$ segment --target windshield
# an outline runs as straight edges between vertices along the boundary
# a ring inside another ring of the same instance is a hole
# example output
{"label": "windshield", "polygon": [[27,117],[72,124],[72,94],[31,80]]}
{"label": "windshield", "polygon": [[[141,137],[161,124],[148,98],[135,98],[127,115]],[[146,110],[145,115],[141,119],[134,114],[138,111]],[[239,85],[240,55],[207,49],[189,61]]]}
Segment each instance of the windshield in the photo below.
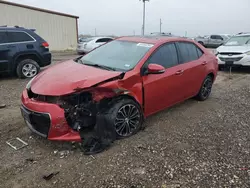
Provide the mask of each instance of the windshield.
{"label": "windshield", "polygon": [[115,69],[113,70],[122,71],[127,71],[133,69],[135,66],[141,59],[149,50],[153,45],[154,44],[138,43],[134,42],[124,41],[115,40],[115,41],[110,42],[98,48],[83,56],[80,60],[81,63],[91,65],[89,64],[95,65],[99,65],[109,67]]}
{"label": "windshield", "polygon": [[246,35],[244,36],[234,36],[229,39],[224,45],[227,46],[239,46],[246,45],[250,45],[250,35]]}

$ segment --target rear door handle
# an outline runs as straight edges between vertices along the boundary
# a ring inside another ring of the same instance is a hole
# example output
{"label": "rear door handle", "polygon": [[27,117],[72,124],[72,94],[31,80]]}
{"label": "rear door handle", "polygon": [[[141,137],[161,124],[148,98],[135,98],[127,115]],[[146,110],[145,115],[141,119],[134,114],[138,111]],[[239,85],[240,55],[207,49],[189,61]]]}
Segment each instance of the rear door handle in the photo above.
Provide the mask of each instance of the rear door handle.
{"label": "rear door handle", "polygon": [[181,75],[184,71],[185,70],[180,70],[175,73],[177,75]]}
{"label": "rear door handle", "polygon": [[201,63],[203,64],[201,65],[206,65],[207,63],[207,61],[205,61]]}

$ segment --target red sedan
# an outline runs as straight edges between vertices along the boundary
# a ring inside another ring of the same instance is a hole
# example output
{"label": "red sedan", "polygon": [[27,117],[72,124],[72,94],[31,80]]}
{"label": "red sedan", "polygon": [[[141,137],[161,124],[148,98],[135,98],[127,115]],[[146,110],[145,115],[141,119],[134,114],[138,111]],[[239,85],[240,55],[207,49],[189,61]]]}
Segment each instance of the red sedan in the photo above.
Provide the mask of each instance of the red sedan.
{"label": "red sedan", "polygon": [[106,117],[118,137],[128,137],[138,132],[142,126],[144,118],[183,101],[190,98],[194,97],[202,101],[207,99],[211,92],[212,86],[217,74],[218,64],[216,57],[203,47],[194,41],[182,38],[166,37],[159,38],[139,37],[123,37],[117,39],[102,46],[79,58],[55,65],[42,72],[29,82],[22,94],[22,102],[21,111],[27,125],[34,132],[50,140],[71,141],[82,141],[81,132],[86,132],[95,128],[97,120],[97,116],[102,113],[108,114]]}

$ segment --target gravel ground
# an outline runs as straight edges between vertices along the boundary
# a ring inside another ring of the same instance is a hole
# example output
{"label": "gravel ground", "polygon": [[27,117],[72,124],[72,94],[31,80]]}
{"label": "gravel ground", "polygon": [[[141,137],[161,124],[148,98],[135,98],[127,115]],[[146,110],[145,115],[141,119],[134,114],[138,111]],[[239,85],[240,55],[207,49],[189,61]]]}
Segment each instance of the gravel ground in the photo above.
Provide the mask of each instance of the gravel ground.
{"label": "gravel ground", "polygon": [[[191,187],[211,188],[224,187],[234,187],[245,188],[250,187],[250,99],[250,75],[245,72],[233,73],[231,80],[226,73],[220,72],[214,87],[210,99],[204,102],[198,102],[192,99],[148,118],[145,123],[146,129],[128,139],[116,141],[111,148],[104,152],[94,156],[84,156],[76,146],[69,143],[50,142],[31,133],[24,123],[19,111],[20,101],[20,94],[28,80],[21,80],[14,78],[0,78],[0,101],[8,105],[5,109],[0,109],[0,145],[1,149],[0,172],[0,187],[7,188],[12,187],[16,188],[53,187],[63,188],[68,187],[126,187],[130,188],[145,187],[160,187],[164,188]],[[27,147],[17,151],[6,145],[5,141],[14,137],[19,137],[28,143]],[[42,176],[60,172],[49,180],[44,180]]]}

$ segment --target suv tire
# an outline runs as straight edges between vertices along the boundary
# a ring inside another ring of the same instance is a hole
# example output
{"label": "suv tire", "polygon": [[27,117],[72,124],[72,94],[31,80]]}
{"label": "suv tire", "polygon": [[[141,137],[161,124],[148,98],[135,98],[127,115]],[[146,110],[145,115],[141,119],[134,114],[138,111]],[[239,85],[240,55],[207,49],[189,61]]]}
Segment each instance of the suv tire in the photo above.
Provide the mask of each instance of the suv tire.
{"label": "suv tire", "polygon": [[37,75],[40,70],[40,67],[36,61],[32,59],[24,59],[19,62],[17,67],[16,72],[19,78],[23,79],[24,78],[31,78]]}

